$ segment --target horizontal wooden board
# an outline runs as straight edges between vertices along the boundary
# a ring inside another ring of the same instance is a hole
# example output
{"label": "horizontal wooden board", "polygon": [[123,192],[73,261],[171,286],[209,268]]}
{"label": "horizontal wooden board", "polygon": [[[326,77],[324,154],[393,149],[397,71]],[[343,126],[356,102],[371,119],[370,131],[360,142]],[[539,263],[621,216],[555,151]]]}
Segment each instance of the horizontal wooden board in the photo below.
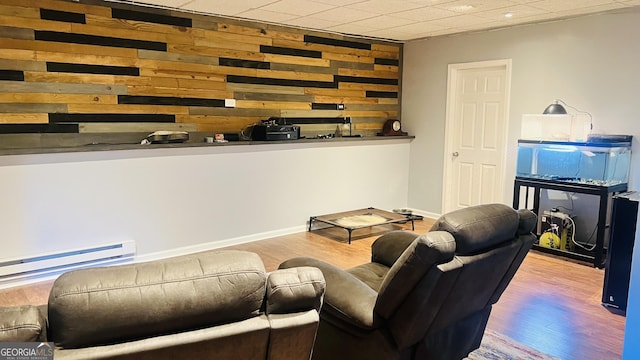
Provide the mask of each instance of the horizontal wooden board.
{"label": "horizontal wooden board", "polygon": [[367,70],[351,69],[347,69],[340,68],[338,71],[338,75],[357,77],[379,78],[394,79],[397,81],[398,76],[397,72],[391,72],[374,70],[374,71]]}
{"label": "horizontal wooden board", "polygon": [[264,54],[257,52],[237,50],[221,48],[217,48],[206,46],[202,46],[179,44],[168,44],[168,52],[174,53],[202,55],[218,57],[224,57],[242,59],[264,61]]}
{"label": "horizontal wooden board", "polygon": [[355,90],[333,89],[326,89],[312,88],[304,89],[304,93],[319,96],[342,97],[365,98],[365,90]]}
{"label": "horizontal wooden board", "polygon": [[397,117],[398,113],[397,111],[380,111],[358,110],[348,110],[348,109],[344,111],[344,115],[346,116],[357,117]]}
{"label": "horizontal wooden board", "polygon": [[197,125],[192,123],[143,123],[139,122],[129,123],[117,123],[102,122],[98,123],[79,123],[79,133],[101,133],[124,132],[147,132],[149,133],[160,130],[175,131],[197,131]]}
{"label": "horizontal wooden board", "polygon": [[281,94],[302,95],[306,93],[312,89],[307,89],[300,87],[278,86],[257,84],[239,83],[227,83],[226,86],[228,90],[236,92],[247,92],[266,93]]}
{"label": "horizontal wooden board", "polygon": [[127,89],[125,86],[113,85],[106,85],[86,83],[81,83],[77,84],[73,83],[63,82],[58,83],[54,82],[33,82],[29,81],[29,74],[27,71],[27,81],[23,82],[16,82],[4,81],[2,84],[2,90],[9,93],[18,92],[36,93],[37,92],[57,93],[76,94],[122,94],[126,93]]}
{"label": "horizontal wooden board", "polygon": [[57,0],[44,2],[41,0],[2,0],[2,4],[37,9],[45,6],[48,8],[64,11],[68,11],[89,14],[104,16],[110,16],[111,12],[110,8],[102,6],[97,6],[75,2]]}
{"label": "horizontal wooden board", "polygon": [[223,40],[201,39],[194,39],[193,44],[194,46],[203,47],[214,49],[219,49],[239,51],[248,52],[255,52],[253,53],[261,52],[260,47],[261,45],[257,44],[237,42],[228,42]]}
{"label": "horizontal wooden board", "polygon": [[53,53],[57,52],[67,54],[69,60],[72,60],[76,55],[83,54],[104,55],[109,56],[134,58],[137,53],[137,49],[132,49],[116,47],[109,47],[93,45],[65,43],[62,47],[60,43],[53,42],[35,41],[2,38],[0,41],[0,48],[5,49],[10,49],[31,50],[48,52]]}
{"label": "horizontal wooden board", "polygon": [[399,88],[398,85],[373,84],[369,83],[358,83],[346,82],[342,82],[338,84],[338,89],[345,90],[358,90],[391,91],[398,91]]}
{"label": "horizontal wooden board", "polygon": [[11,123],[15,124],[34,123],[48,123],[48,115],[45,113],[0,113],[0,124],[7,124]]}
{"label": "horizontal wooden board", "polygon": [[262,108],[258,109],[254,108],[249,108],[245,109],[241,108],[205,108],[199,107],[190,109],[189,115],[201,115],[224,116],[228,116],[235,117],[233,116],[244,117],[259,117],[265,119],[274,116],[280,116],[280,109],[266,109]]}
{"label": "horizontal wooden board", "polygon": [[303,41],[304,37],[303,34],[277,30],[263,24],[253,23],[251,27],[227,23],[222,23],[218,24],[217,30],[220,32],[226,32],[238,34],[262,37],[267,37],[273,39]]}
{"label": "horizontal wooden board", "polygon": [[263,59],[270,62],[275,63],[290,64],[294,64],[311,66],[320,67],[328,67],[331,65],[331,61],[326,59],[313,58],[305,57],[293,56],[277,54],[263,54]]}
{"label": "horizontal wooden board", "polygon": [[188,107],[184,106],[149,105],[137,105],[121,104],[117,106],[109,105],[98,105],[76,104],[68,104],[68,113],[104,113],[127,114],[188,114]]}
{"label": "horizontal wooden board", "polygon": [[296,102],[307,102],[311,103],[314,99],[314,97],[310,95],[296,95],[284,94],[270,93],[248,92],[235,92],[233,97],[238,100],[249,100],[268,101],[289,102],[287,101]]}
{"label": "horizontal wooden board", "polygon": [[205,88],[168,88],[153,86],[132,86],[128,88],[127,94],[132,95],[143,95],[164,96],[187,97],[210,98],[233,98],[234,93],[232,92],[221,90],[212,90]]}
{"label": "horizontal wooden board", "polygon": [[381,104],[392,104],[397,105],[399,104],[399,100],[396,98],[390,98],[386,99],[386,98],[384,99],[378,99],[378,103]]}
{"label": "horizontal wooden board", "polygon": [[349,62],[361,63],[374,64],[374,56],[352,55],[347,54],[327,53],[323,53],[323,59],[334,60]]}
{"label": "horizontal wooden board", "polygon": [[[273,41],[274,46],[278,46],[282,47],[293,48],[304,50],[311,50],[324,53],[330,53],[347,55],[356,56],[370,56],[372,51],[362,49],[343,47],[319,44],[300,42],[301,41],[278,40]],[[341,39],[336,41],[342,41]]]}
{"label": "horizontal wooden board", "polygon": [[33,30],[22,28],[7,26],[0,26],[0,38],[22,39],[25,40],[34,40],[34,34]]}
{"label": "horizontal wooden board", "polygon": [[32,71],[46,71],[46,63],[42,62],[19,60],[6,60],[0,58],[0,69],[7,70]]}
{"label": "horizontal wooden board", "polygon": [[280,116],[284,117],[295,118],[309,118],[318,117],[327,118],[325,117],[341,118],[345,116],[343,111],[337,110],[307,110],[303,111],[299,110],[293,110],[288,109],[282,110]]}
{"label": "horizontal wooden board", "polygon": [[315,81],[332,82],[335,76],[331,74],[308,73],[296,71],[289,71],[269,70],[257,69],[256,76],[261,77],[267,78],[286,79],[309,80]]}
{"label": "horizontal wooden board", "polygon": [[158,77],[168,77],[188,79],[192,79],[222,82],[225,81],[225,75],[215,74],[208,72],[204,72],[198,73],[192,72],[187,69],[163,69],[145,68],[141,68],[140,74],[141,76]]}
{"label": "horizontal wooden board", "polygon": [[315,102],[324,103],[334,103],[347,104],[346,107],[347,109],[351,108],[352,104],[368,104],[373,105],[378,103],[377,99],[369,98],[354,97],[338,96],[315,96],[314,99]]}
{"label": "horizontal wooden board", "polygon": [[137,52],[137,59],[153,60],[172,61],[183,63],[188,63],[210,65],[218,65],[218,57],[186,54],[164,52],[140,49]]}
{"label": "horizontal wooden board", "polygon": [[0,103],[0,113],[42,113],[63,112],[67,112],[67,104],[43,103],[24,103],[16,102],[14,103]]}
{"label": "horizontal wooden board", "polygon": [[112,122],[127,123],[149,123],[160,122],[171,123],[175,122],[175,116],[171,114],[142,113],[136,114],[127,113],[123,114],[117,113],[95,113],[92,112],[88,113],[49,113],[48,115],[50,123],[84,123],[88,122],[95,123],[108,123]]}
{"label": "horizontal wooden board", "polygon": [[304,102],[296,102],[274,101],[264,101],[242,100],[236,100],[236,108],[243,108],[266,109],[282,109],[286,107],[288,109],[310,109],[311,107],[310,103]]}
{"label": "horizontal wooden board", "polygon": [[117,95],[97,95],[75,94],[49,93],[32,93],[24,92],[22,93],[0,93],[0,103],[8,103],[12,102],[17,103],[60,103],[97,104],[117,104]]}

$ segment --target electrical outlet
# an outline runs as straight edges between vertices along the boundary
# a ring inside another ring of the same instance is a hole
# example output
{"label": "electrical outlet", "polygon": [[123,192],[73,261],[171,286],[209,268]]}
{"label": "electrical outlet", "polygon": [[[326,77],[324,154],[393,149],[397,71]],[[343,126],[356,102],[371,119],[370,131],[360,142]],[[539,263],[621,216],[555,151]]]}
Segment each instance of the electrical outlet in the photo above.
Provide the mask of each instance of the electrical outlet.
{"label": "electrical outlet", "polygon": [[225,99],[225,107],[230,108],[235,108],[236,106],[236,100],[234,99]]}

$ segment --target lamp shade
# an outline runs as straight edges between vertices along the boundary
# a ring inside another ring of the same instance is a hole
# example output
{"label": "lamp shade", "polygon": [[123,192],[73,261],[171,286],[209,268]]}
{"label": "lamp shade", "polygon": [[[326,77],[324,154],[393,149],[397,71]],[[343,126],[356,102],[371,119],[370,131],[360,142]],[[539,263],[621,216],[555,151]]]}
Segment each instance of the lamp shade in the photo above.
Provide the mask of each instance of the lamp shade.
{"label": "lamp shade", "polygon": [[543,114],[567,114],[567,112],[565,108],[560,104],[556,102],[556,103],[551,104],[544,110]]}

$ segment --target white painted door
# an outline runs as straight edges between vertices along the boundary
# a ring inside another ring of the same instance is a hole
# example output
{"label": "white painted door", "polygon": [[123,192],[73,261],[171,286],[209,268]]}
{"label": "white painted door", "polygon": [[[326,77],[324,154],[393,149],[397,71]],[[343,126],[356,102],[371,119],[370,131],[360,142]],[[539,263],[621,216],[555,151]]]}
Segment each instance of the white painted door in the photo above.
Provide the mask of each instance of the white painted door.
{"label": "white painted door", "polygon": [[510,60],[450,65],[447,106],[444,183],[443,206],[443,213],[473,205],[503,201],[508,115],[508,109],[510,74]]}

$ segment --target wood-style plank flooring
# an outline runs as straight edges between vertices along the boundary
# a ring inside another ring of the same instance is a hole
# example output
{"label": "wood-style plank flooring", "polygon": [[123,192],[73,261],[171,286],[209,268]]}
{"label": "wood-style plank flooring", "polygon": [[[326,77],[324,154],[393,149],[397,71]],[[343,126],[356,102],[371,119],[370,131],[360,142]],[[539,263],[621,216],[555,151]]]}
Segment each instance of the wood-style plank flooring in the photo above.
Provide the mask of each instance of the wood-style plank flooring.
{"label": "wood-style plank flooring", "polygon": [[[532,250],[513,280],[493,310],[488,324],[489,328],[562,359],[596,360],[621,358],[624,333],[625,317],[612,313],[601,305],[601,297],[604,271]],[[297,256],[306,256],[318,258],[347,269],[370,260],[370,245],[376,237],[388,230],[399,228],[410,229],[410,224],[400,225],[388,225],[354,231],[352,244],[346,244],[347,233],[344,229],[330,228],[295,234],[229,247],[235,249],[251,251],[260,254],[268,271],[275,270],[282,261]],[[46,304],[51,281],[39,284],[0,291],[0,306],[23,304]],[[428,231],[433,220],[415,221],[417,233]]]}

